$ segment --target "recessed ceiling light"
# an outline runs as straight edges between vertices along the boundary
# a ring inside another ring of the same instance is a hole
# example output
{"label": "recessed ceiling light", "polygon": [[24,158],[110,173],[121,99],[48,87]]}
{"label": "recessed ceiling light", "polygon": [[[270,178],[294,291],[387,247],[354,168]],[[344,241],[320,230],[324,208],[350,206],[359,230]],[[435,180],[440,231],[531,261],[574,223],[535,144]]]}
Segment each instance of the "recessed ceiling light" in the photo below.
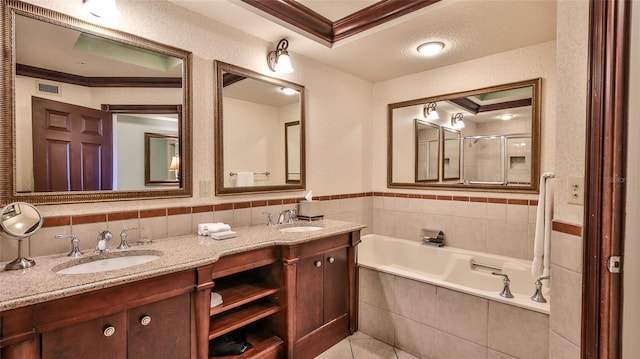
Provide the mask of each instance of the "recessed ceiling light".
{"label": "recessed ceiling light", "polygon": [[286,87],[282,87],[281,90],[284,94],[288,95],[292,95],[297,94],[297,90],[290,88]]}
{"label": "recessed ceiling light", "polygon": [[418,52],[425,56],[433,56],[439,53],[443,49],[445,45],[443,42],[439,42],[435,41],[436,42],[428,42],[421,45],[417,48]]}
{"label": "recessed ceiling light", "polygon": [[499,119],[505,121],[510,120],[516,116],[512,114],[503,114],[498,117]]}

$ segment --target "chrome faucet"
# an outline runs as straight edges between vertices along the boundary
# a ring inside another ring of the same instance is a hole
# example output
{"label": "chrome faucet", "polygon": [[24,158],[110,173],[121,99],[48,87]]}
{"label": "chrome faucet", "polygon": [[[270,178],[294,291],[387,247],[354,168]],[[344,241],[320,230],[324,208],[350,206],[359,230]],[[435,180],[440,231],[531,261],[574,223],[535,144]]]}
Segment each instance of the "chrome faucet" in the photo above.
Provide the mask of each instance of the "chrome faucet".
{"label": "chrome faucet", "polygon": [[542,293],[542,280],[546,280],[550,279],[550,276],[542,276],[544,277],[539,277],[535,282],[535,292],[533,296],[531,296],[531,300],[541,303],[546,303],[547,301],[544,297]]}
{"label": "chrome faucet", "polygon": [[72,246],[71,252],[66,256],[73,257],[78,257],[83,254],[80,250],[79,247],[79,238],[75,235],[57,234],[56,233],[55,238],[62,239],[71,238],[71,242]]}
{"label": "chrome faucet", "polygon": [[107,230],[99,232],[97,239],[97,246],[95,251],[100,254],[102,254],[108,251],[108,243],[113,237],[111,233]]}
{"label": "chrome faucet", "polygon": [[422,229],[422,242],[423,244],[435,246],[439,247],[443,247],[445,245],[445,241],[443,232],[439,230]]}
{"label": "chrome faucet", "polygon": [[287,223],[289,224],[293,224],[294,223],[294,219],[296,215],[296,210],[297,209],[293,208],[291,209],[282,211],[279,215],[278,219],[277,224],[283,224],[285,220],[285,216],[288,215]]}
{"label": "chrome faucet", "polygon": [[117,248],[122,250],[130,248],[129,247],[129,245],[126,240],[127,239],[128,231],[132,230],[139,229],[139,225],[135,225],[135,226],[123,229],[120,234],[121,240],[121,241]]}
{"label": "chrome faucet", "polygon": [[502,276],[503,278],[503,289],[500,293],[500,297],[501,296],[505,298],[514,298],[514,297],[510,291],[510,280],[508,276],[508,275],[500,273],[494,272],[492,272],[493,275]]}

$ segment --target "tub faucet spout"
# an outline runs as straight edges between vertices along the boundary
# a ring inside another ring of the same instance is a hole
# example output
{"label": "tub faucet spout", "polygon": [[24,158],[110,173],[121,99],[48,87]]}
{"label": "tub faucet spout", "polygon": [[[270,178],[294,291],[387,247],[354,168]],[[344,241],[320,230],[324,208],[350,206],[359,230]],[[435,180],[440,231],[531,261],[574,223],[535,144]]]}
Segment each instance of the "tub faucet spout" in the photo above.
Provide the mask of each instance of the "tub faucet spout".
{"label": "tub faucet spout", "polygon": [[445,241],[443,232],[439,230],[422,229],[422,242],[423,244],[435,246],[439,247],[443,247],[445,245]]}

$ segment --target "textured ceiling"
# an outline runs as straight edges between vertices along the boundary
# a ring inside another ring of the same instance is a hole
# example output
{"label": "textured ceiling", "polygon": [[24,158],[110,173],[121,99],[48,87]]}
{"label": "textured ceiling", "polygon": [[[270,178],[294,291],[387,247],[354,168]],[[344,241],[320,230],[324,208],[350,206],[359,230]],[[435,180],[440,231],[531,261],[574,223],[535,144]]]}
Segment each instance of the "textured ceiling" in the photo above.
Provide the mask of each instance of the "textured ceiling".
{"label": "textured ceiling", "polygon": [[[329,47],[296,28],[273,19],[264,13],[239,1],[219,0],[168,0],[177,5],[273,43],[285,37],[290,41],[289,51],[295,63],[295,56],[306,56],[372,82],[377,82],[517,48],[554,40],[556,35],[556,0],[444,0],[359,34],[340,41]],[[321,0],[301,0],[302,4],[333,21],[372,4],[370,0],[349,0],[343,1]],[[443,54],[435,58],[423,58],[415,51],[418,45],[429,40],[439,40],[448,44]]]}

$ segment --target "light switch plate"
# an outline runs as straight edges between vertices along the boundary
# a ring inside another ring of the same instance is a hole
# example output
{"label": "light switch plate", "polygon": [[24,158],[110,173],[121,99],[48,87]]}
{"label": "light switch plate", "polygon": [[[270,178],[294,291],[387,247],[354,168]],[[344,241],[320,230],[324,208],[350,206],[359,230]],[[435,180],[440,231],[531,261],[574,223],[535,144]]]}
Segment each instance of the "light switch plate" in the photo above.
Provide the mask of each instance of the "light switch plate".
{"label": "light switch plate", "polygon": [[211,181],[209,180],[200,180],[199,183],[199,189],[200,197],[207,197],[211,196]]}
{"label": "light switch plate", "polygon": [[579,176],[568,176],[567,195],[567,203],[570,204],[580,205],[584,205],[584,178]]}

